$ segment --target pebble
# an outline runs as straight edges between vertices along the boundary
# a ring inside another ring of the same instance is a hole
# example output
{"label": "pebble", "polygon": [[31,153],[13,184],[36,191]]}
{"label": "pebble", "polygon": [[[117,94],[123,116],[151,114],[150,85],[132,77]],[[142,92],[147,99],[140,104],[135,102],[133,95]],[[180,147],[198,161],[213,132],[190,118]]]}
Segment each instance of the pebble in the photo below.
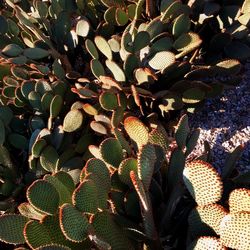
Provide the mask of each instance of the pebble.
{"label": "pebble", "polygon": [[223,166],[227,155],[235,149],[239,145],[244,145],[244,150],[241,159],[237,162],[236,167],[240,172],[250,171],[250,61],[247,61],[244,67],[245,69],[242,81],[237,87],[225,90],[222,96],[216,98],[207,100],[204,107],[200,112],[193,114],[189,114],[189,124],[191,129],[200,128],[200,137],[197,145],[190,157],[195,157],[195,158],[203,153],[205,139],[210,144],[212,156],[212,164],[220,173]]}

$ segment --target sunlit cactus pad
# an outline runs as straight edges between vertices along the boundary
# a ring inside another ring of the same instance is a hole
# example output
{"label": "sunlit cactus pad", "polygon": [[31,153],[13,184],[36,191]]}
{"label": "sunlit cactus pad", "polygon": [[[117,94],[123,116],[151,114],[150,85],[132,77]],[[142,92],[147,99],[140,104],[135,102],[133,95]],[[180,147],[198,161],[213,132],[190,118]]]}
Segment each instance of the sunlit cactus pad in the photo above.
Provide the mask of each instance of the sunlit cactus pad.
{"label": "sunlit cactus pad", "polygon": [[217,172],[213,167],[213,166],[205,162],[199,160],[197,161],[193,161],[187,164],[184,170],[183,174],[184,182],[188,189],[191,194],[199,206],[206,205],[214,203],[221,199],[223,189],[222,182]]}
{"label": "sunlit cactus pad", "polygon": [[250,242],[250,213],[248,212],[238,212],[240,213],[231,214],[231,213],[225,216],[222,221],[220,227],[220,238],[223,245],[234,249],[244,250],[249,248]]}

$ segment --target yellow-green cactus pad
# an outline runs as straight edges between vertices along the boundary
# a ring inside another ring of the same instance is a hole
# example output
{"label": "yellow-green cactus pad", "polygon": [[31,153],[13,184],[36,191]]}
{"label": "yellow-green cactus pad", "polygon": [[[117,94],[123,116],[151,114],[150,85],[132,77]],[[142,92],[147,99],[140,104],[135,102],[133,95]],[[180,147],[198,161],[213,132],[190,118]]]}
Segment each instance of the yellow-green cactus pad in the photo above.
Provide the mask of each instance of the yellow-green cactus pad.
{"label": "yellow-green cactus pad", "polygon": [[215,237],[205,236],[201,237],[200,237],[192,243],[191,244],[188,248],[188,250],[226,250],[227,248],[223,246],[219,239]]}
{"label": "yellow-green cactus pad", "polygon": [[248,212],[239,212],[241,213],[230,214],[226,215],[223,219],[220,226],[220,238],[223,245],[233,249],[241,250],[245,250],[249,249],[250,243],[250,213]]}
{"label": "yellow-green cactus pad", "polygon": [[236,189],[231,192],[229,198],[229,203],[230,213],[245,212],[250,212],[250,190],[245,188],[239,188],[241,189]]}
{"label": "yellow-green cactus pad", "polygon": [[140,147],[148,142],[148,137],[149,137],[147,128],[138,118],[131,116],[129,117],[127,117],[124,121],[124,127],[127,133],[131,139],[137,143],[138,147]]}
{"label": "yellow-green cactus pad", "polygon": [[191,234],[195,237],[205,235],[214,234],[214,232],[219,235],[219,230],[220,224],[223,218],[227,215],[227,210],[226,212],[225,208],[220,205],[216,204],[211,204],[209,205],[203,206],[199,206],[192,210],[188,218],[190,229]]}
{"label": "yellow-green cactus pad", "polygon": [[213,166],[203,161],[199,160],[195,160],[187,164],[184,169],[183,174],[184,182],[189,191],[197,203],[197,204],[201,206],[211,204],[216,202],[220,200],[222,195],[223,189],[223,185],[221,179],[219,175],[213,167]]}

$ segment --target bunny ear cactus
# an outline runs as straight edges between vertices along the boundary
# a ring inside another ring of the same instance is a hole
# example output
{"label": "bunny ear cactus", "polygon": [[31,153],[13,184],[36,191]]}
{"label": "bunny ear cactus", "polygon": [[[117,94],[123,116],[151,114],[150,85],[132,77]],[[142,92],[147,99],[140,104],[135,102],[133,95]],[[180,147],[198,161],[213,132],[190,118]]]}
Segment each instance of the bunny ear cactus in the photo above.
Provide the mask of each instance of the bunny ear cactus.
{"label": "bunny ear cactus", "polygon": [[[238,188],[233,190],[229,187],[230,195],[224,194],[223,196],[229,197],[227,202],[225,205],[229,204],[229,211],[223,207],[224,198],[222,196],[222,188],[224,184],[224,192],[228,192],[227,182],[218,175],[213,167],[207,163],[198,160],[188,163],[183,172],[185,185],[195,200],[198,206],[191,211],[188,218],[190,234],[191,238],[195,238],[198,236],[212,236],[216,235],[220,237],[221,249],[228,247],[238,249],[245,249],[249,243],[248,240],[249,222],[248,218],[249,206],[249,190],[246,188]],[[197,244],[204,237],[199,237],[196,243],[192,243],[190,246],[195,247],[192,244]],[[231,157],[236,154],[237,150],[235,150],[231,155]],[[206,176],[202,177],[204,172],[207,172]],[[201,173],[197,170],[201,168]],[[206,199],[207,195],[209,195],[209,199]],[[209,242],[207,242],[207,247],[209,246]],[[217,204],[219,201],[222,205]],[[229,174],[227,178],[229,178],[231,174]],[[232,170],[231,165],[229,170]]]}

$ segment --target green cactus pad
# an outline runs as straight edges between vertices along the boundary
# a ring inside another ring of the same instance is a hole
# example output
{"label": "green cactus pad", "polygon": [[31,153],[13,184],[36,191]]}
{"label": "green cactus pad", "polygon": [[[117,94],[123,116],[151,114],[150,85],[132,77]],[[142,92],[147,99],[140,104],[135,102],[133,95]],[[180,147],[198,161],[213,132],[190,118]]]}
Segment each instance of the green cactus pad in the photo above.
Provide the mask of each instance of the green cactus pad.
{"label": "green cactus pad", "polygon": [[169,145],[168,136],[166,131],[163,126],[159,125],[150,132],[148,141],[149,143],[158,145],[162,147],[164,149],[162,150],[167,150]]}
{"label": "green cactus pad", "polygon": [[74,249],[74,244],[66,240],[60,228],[58,215],[54,216],[45,216],[40,222],[36,221],[30,221],[25,225],[24,232],[24,236],[27,244],[33,249],[46,245],[51,244],[61,244],[69,247],[73,249]]}
{"label": "green cactus pad", "polygon": [[51,102],[50,107],[50,117],[55,118],[57,117],[61,110],[63,105],[63,100],[61,96],[59,95],[55,95]]}
{"label": "green cactus pad", "polygon": [[105,11],[104,16],[104,20],[108,23],[113,23],[117,21],[115,19],[116,11],[117,8],[113,6],[110,7]]}
{"label": "green cactus pad", "polygon": [[171,38],[167,36],[162,36],[164,37],[158,37],[153,43],[150,49],[150,53],[151,52],[155,53],[161,51],[166,51],[171,50],[172,46],[173,46],[173,42],[172,38]]}
{"label": "green cactus pad", "polygon": [[206,205],[214,203],[220,200],[223,192],[223,187],[221,179],[219,175],[213,167],[213,166],[203,161],[199,160],[195,160],[187,164],[184,169],[183,174],[184,182],[186,186],[198,205]]}
{"label": "green cactus pad", "polygon": [[57,152],[53,146],[47,145],[42,151],[40,155],[40,163],[42,167],[46,170],[50,172],[55,172],[56,168],[56,164],[59,157],[58,153]]}
{"label": "green cactus pad", "polygon": [[125,235],[122,229],[116,224],[111,215],[107,212],[100,212],[96,214],[95,214],[91,222],[95,230],[96,236],[102,240],[106,242],[111,246],[112,250],[122,250],[133,249],[133,247],[130,241]]}
{"label": "green cactus pad", "polygon": [[119,177],[121,181],[128,185],[128,186],[133,187],[132,180],[131,182],[130,175],[130,171],[135,171],[136,173],[138,169],[137,164],[137,160],[134,158],[128,158],[124,160],[120,163],[118,170]]}
{"label": "green cactus pad", "polygon": [[147,190],[148,190],[151,183],[151,181],[154,171],[154,165],[156,160],[156,156],[155,149],[154,145],[150,144],[146,144],[141,147],[138,154],[138,175],[139,177],[142,181],[146,191]]}
{"label": "green cactus pad", "polygon": [[164,3],[167,1],[163,1],[163,3],[161,5],[161,12],[163,12],[162,15],[161,19],[163,22],[167,22],[168,20],[173,18],[174,15],[176,15],[183,5],[181,2],[177,1],[171,1],[173,0],[169,1],[167,2],[169,3]]}
{"label": "green cactus pad", "polygon": [[134,39],[133,44],[133,48],[134,52],[140,51],[140,50],[149,45],[150,41],[150,36],[148,32],[144,31],[141,31],[137,33]]}
{"label": "green cactus pad", "polygon": [[[89,213],[94,214],[98,211],[99,203],[98,190],[96,186],[94,181],[91,179],[87,179],[82,182],[81,183],[74,192],[72,196],[73,205],[80,211],[85,213]],[[107,197],[103,197],[106,198],[105,202],[107,202]]]}
{"label": "green cactus pad", "polygon": [[117,168],[121,162],[123,158],[123,152],[122,147],[118,140],[114,138],[106,138],[100,145],[100,150],[102,157],[106,163],[107,163]]}
{"label": "green cactus pad", "polygon": [[233,190],[230,194],[229,199],[229,203],[230,213],[246,212],[250,212],[250,190],[245,188],[240,188]]}
{"label": "green cactus pad", "polygon": [[241,64],[238,60],[234,60],[230,59],[232,60],[225,60],[221,61],[214,66],[213,69],[214,72],[220,75],[234,75],[238,74],[241,70]]}
{"label": "green cactus pad", "polygon": [[130,177],[134,187],[136,191],[139,198],[141,204],[144,210],[147,211],[149,210],[149,205],[146,193],[142,182],[139,178],[138,174],[132,170],[131,172],[130,170]]}
{"label": "green cactus pad", "polygon": [[129,144],[125,138],[123,134],[118,128],[114,128],[113,131],[114,134],[116,138],[120,143],[123,149],[130,155],[131,153],[131,148]]}
{"label": "green cactus pad", "polygon": [[105,72],[104,68],[101,63],[98,59],[92,59],[90,63],[91,70],[93,74],[96,78],[98,78],[103,75],[106,75]]}
{"label": "green cactus pad", "polygon": [[182,14],[178,16],[175,20],[173,26],[172,32],[175,37],[178,37],[183,34],[188,32],[190,28],[191,22],[188,16],[184,14]]}
{"label": "green cactus pad", "polygon": [[84,215],[73,206],[69,204],[64,204],[64,205],[60,207],[60,211],[59,215],[60,225],[62,231],[65,237],[69,240],[75,242],[81,242],[85,240],[88,236],[88,231],[90,226],[87,217]]}
{"label": "green cactus pad", "polygon": [[231,213],[225,216],[222,221],[220,227],[220,238],[223,245],[225,246],[233,249],[244,250],[248,249],[250,245],[250,213],[248,212],[241,212],[239,213],[231,214]]}
{"label": "green cactus pad", "polygon": [[29,203],[25,202],[26,203],[22,203],[18,206],[18,210],[20,214],[30,219],[41,220],[44,216],[45,214],[38,211],[32,206]]}
{"label": "green cactus pad", "polygon": [[137,118],[132,116],[128,117],[124,120],[124,127],[127,133],[131,139],[137,143],[138,147],[140,147],[148,142],[148,130],[146,126]]}
{"label": "green cactus pad", "polygon": [[104,92],[100,95],[99,100],[100,104],[102,108],[108,111],[111,111],[116,109],[118,105],[118,102],[117,97],[114,93],[110,92]]}
{"label": "green cactus pad", "polygon": [[30,59],[34,60],[38,60],[49,56],[49,54],[48,50],[43,49],[39,48],[28,48],[24,50],[23,55]]}
{"label": "green cactus pad", "polygon": [[115,111],[113,111],[111,119],[111,123],[112,127],[118,127],[121,122],[122,122],[124,115],[124,109],[120,106],[118,106]]}
{"label": "green cactus pad", "polygon": [[195,104],[200,102],[204,99],[206,94],[205,93],[201,88],[191,88],[183,92],[182,101],[185,103],[191,104]]}
{"label": "green cactus pad", "polygon": [[186,150],[185,155],[187,156],[192,152],[196,145],[199,138],[200,133],[200,129],[198,129],[200,128],[196,129],[192,132],[187,141],[186,146]]}
{"label": "green cactus pad", "polygon": [[226,250],[227,248],[221,243],[220,239],[219,239],[215,237],[207,236],[202,236],[204,237],[200,237],[189,245],[187,249],[190,250]]}
{"label": "green cactus pad", "polygon": [[133,54],[128,54],[128,55],[125,60],[123,66],[124,71],[126,75],[126,76],[129,80],[133,80],[134,78],[134,70],[139,67],[139,60],[137,56]]}
{"label": "green cactus pad", "polygon": [[7,243],[14,244],[24,244],[25,242],[24,236],[23,235],[23,231],[24,227],[28,220],[27,218],[21,215],[11,214],[5,214],[0,217],[0,240]]}
{"label": "green cactus pad", "polygon": [[112,73],[116,81],[117,80],[119,82],[124,82],[126,81],[126,77],[123,70],[120,67],[117,63],[111,60],[106,60],[106,65],[108,68]]}
{"label": "green cactus pad", "polygon": [[64,119],[63,123],[63,127],[64,131],[68,132],[72,132],[78,129],[82,126],[83,120],[84,119],[83,114],[81,111],[76,109],[77,110],[72,110],[67,113]]}
{"label": "green cactus pad", "polygon": [[236,41],[232,41],[231,43],[226,46],[225,45],[224,51],[227,56],[228,57],[233,59],[242,60],[246,60],[250,55],[250,50],[249,46],[248,46],[244,43],[241,42],[237,40]]}
{"label": "green cactus pad", "polygon": [[16,57],[22,54],[23,50],[19,45],[15,44],[9,44],[3,48],[2,51],[3,54],[9,57]]}
{"label": "green cactus pad", "polygon": [[202,41],[199,36],[195,33],[191,32],[183,34],[174,42],[174,48],[181,52],[176,56],[177,59],[184,56],[185,55],[189,53],[200,46],[202,42]]}
{"label": "green cactus pad", "polygon": [[49,245],[45,245],[37,248],[34,250],[71,250],[71,248],[69,248],[69,247],[58,244],[47,244]]}
{"label": "green cactus pad", "polygon": [[193,237],[212,234],[216,233],[217,235],[219,234],[219,230],[220,224],[223,218],[227,215],[227,210],[226,212],[225,208],[220,205],[216,204],[212,204],[204,206],[199,206],[192,210],[189,215],[188,219],[190,230],[191,233]]}
{"label": "green cactus pad", "polygon": [[85,44],[87,51],[89,52],[93,59],[99,59],[99,55],[96,47],[94,44],[90,39],[86,39]]}
{"label": "green cactus pad", "polygon": [[188,134],[189,134],[189,129],[190,131],[188,124],[188,117],[187,115],[183,115],[180,119],[176,127],[175,137],[176,141],[177,144],[180,149],[182,149],[186,146],[186,142]]}
{"label": "green cactus pad", "polygon": [[74,187],[74,183],[73,180],[70,175],[62,171],[58,172],[57,173],[57,174],[53,176],[49,175],[45,175],[43,179],[47,181],[53,185],[56,189],[59,195],[59,206],[65,203],[69,203],[71,202],[71,198],[74,188],[73,188],[72,190],[72,186]]}
{"label": "green cactus pad", "polygon": [[101,36],[96,36],[94,40],[96,47],[110,60],[112,60],[112,52],[110,47],[108,43],[105,38],[104,38]]}
{"label": "green cactus pad", "polygon": [[156,70],[163,70],[174,63],[175,61],[175,57],[174,53],[167,51],[159,51],[161,52],[157,52],[149,61],[149,66]]}
{"label": "green cactus pad", "polygon": [[45,213],[49,215],[53,215],[57,211],[59,204],[59,195],[55,187],[50,183],[44,180],[36,180],[36,181],[32,183],[32,184],[27,190],[27,198],[31,205],[35,207],[38,211]]}
{"label": "green cactus pad", "polygon": [[123,26],[127,23],[129,19],[127,14],[123,9],[119,8],[117,8],[115,14],[115,18],[116,22],[119,26]]}

